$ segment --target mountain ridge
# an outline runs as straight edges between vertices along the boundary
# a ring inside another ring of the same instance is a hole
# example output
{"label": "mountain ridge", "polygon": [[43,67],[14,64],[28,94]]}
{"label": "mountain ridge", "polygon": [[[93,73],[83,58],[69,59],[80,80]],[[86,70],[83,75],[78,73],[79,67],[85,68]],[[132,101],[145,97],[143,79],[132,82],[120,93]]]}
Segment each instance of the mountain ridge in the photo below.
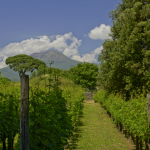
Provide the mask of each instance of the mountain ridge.
{"label": "mountain ridge", "polygon": [[28,56],[33,56],[31,57],[39,59],[43,61],[47,59],[48,58],[44,55],[49,54],[49,56],[47,56],[53,60],[51,61],[57,61],[61,60],[61,61],[66,59],[70,60],[72,59],[59,52],[55,50],[45,50],[47,51],[43,51],[40,53],[34,53]]}

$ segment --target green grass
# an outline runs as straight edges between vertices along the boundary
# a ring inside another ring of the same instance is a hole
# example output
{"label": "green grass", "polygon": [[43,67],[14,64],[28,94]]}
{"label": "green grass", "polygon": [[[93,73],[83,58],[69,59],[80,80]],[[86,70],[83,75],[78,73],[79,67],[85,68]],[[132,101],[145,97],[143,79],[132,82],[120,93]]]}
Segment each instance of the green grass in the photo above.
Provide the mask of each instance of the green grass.
{"label": "green grass", "polygon": [[67,141],[70,142],[70,143],[66,150],[92,150],[135,150],[135,148],[136,148],[134,144],[126,138],[125,138],[124,134],[123,134],[117,130],[116,126],[111,121],[111,119],[104,109],[103,109],[99,103],[88,103],[84,102],[83,105],[79,120],[76,127],[75,126],[75,131],[73,134],[73,135],[70,140]]}

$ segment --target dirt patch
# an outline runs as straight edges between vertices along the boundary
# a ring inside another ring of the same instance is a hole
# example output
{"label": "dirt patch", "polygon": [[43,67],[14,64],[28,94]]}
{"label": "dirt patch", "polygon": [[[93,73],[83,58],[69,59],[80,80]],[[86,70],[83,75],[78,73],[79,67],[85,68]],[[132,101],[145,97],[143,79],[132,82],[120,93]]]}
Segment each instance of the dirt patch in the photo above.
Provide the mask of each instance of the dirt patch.
{"label": "dirt patch", "polygon": [[95,103],[95,101],[93,100],[84,100],[83,103]]}
{"label": "dirt patch", "polygon": [[46,74],[44,75],[40,76],[42,77],[49,76],[51,75]]}

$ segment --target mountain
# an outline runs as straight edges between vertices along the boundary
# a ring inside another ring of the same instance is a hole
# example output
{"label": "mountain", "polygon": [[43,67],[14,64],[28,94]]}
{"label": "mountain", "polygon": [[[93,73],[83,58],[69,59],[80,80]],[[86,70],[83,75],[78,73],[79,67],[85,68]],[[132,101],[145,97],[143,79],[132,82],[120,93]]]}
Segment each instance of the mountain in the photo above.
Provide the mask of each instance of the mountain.
{"label": "mountain", "polygon": [[[28,56],[32,56],[34,58],[41,60],[46,63],[47,66],[50,67],[50,62],[53,61],[55,62],[52,65],[51,63],[51,67],[62,69],[64,70],[64,69],[68,70],[72,67],[76,66],[78,62],[79,63],[85,63],[83,62],[77,61],[70,58],[61,53],[56,50],[46,50],[48,51],[44,51],[40,53],[34,53]],[[1,69],[0,70],[2,72],[2,76],[5,77],[9,78],[12,81],[20,81],[19,73],[14,71],[12,70],[14,69],[10,69],[9,66]],[[29,79],[30,78],[31,72],[29,71],[24,74],[29,75]],[[97,65],[99,64],[93,63]],[[35,71],[37,71],[36,68]]]}

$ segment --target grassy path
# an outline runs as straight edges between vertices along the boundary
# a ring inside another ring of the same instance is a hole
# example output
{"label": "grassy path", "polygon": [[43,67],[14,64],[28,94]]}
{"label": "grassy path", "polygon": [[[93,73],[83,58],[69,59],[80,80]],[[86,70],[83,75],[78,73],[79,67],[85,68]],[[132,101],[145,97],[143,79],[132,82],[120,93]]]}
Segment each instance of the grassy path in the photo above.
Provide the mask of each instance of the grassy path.
{"label": "grassy path", "polygon": [[73,149],[80,150],[78,149],[83,150],[135,150],[136,148],[134,144],[126,138],[125,138],[124,134],[123,134],[117,130],[116,126],[111,121],[111,119],[104,109],[103,109],[99,103],[94,103],[94,101],[92,100],[85,100],[83,104],[82,113],[81,115],[80,113],[80,118],[75,129],[74,135],[73,135],[69,141],[70,142],[68,147],[64,150],[75,150]]}

